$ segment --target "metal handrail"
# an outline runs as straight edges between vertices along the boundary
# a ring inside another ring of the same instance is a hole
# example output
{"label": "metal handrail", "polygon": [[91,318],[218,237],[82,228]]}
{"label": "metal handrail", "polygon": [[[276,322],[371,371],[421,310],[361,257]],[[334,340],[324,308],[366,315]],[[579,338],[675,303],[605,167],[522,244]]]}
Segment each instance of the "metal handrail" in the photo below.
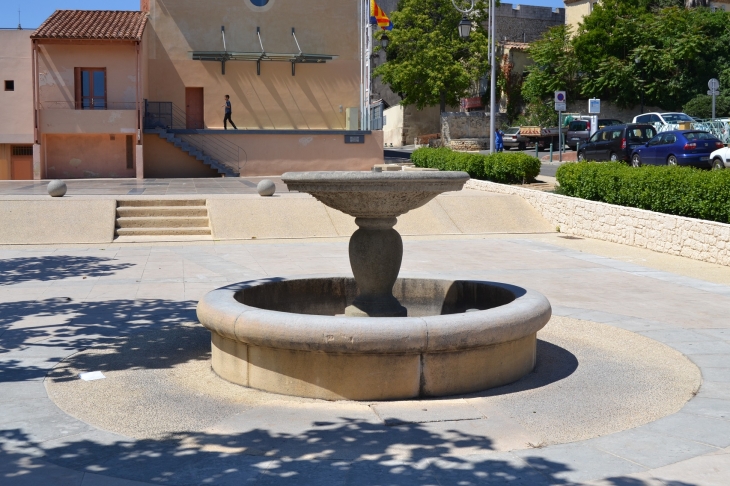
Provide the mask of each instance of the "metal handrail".
{"label": "metal handrail", "polygon": [[[695,130],[700,130],[709,132],[725,144],[730,144],[730,118],[721,118],[719,119],[705,119],[694,122],[688,122],[690,129]],[[656,128],[658,133],[669,131],[680,130],[680,124],[672,124],[650,123]],[[683,122],[682,126],[686,126]]]}
{"label": "metal handrail", "polygon": [[[219,135],[209,134],[186,134],[174,133],[175,136],[194,149],[214,159],[229,168],[234,169],[240,173],[247,163],[247,153],[243,148]],[[185,129],[187,124],[186,113],[172,102],[152,102],[145,100],[145,129]]]}
{"label": "metal handrail", "polygon": [[103,110],[137,110],[137,105],[135,101],[127,102],[105,101],[103,105],[87,106],[85,107],[81,105],[81,102],[71,101],[67,101],[41,101],[39,104],[41,109],[64,109],[84,111]]}

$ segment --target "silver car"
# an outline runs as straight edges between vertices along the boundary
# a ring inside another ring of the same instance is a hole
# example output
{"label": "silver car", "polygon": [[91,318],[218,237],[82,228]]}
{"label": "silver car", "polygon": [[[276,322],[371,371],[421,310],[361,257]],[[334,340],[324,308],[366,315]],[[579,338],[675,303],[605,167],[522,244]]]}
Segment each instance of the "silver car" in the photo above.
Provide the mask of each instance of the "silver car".
{"label": "silver car", "polygon": [[528,142],[528,138],[520,135],[520,127],[510,127],[504,130],[503,143],[505,149],[517,148],[520,150],[525,150]]}

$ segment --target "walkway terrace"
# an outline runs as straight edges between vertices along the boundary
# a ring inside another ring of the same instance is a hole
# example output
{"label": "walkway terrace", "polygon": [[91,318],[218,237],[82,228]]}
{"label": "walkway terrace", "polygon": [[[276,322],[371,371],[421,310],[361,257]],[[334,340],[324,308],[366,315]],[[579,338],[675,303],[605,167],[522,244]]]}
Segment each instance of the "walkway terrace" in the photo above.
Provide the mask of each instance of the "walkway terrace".
{"label": "walkway terrace", "polygon": [[[541,291],[553,305],[553,319],[539,335],[536,371],[517,383],[483,393],[432,400],[371,403],[301,399],[245,389],[221,380],[209,369],[210,336],[195,318],[196,302],[209,290],[244,280],[318,274],[349,274],[347,238],[164,242],[0,247],[0,485],[75,485],[79,486],[295,484],[360,485],[557,485],[706,486],[730,483],[730,268],[603,242],[537,232],[406,236],[402,274],[431,278],[444,276],[507,282]],[[197,194],[253,190],[254,180],[222,179],[203,184],[197,181],[85,182],[68,184],[98,195]],[[41,184],[1,184],[0,191],[4,196],[43,194]],[[78,373],[100,371],[105,379],[83,381]]]}

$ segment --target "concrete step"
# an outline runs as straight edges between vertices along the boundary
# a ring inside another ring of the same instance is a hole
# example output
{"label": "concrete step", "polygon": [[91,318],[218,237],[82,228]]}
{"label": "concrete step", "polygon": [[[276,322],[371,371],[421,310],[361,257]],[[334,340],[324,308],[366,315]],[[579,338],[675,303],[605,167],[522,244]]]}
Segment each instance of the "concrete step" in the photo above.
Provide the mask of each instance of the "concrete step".
{"label": "concrete step", "polygon": [[118,200],[118,208],[127,207],[153,207],[164,206],[169,207],[192,206],[206,206],[206,199],[131,199],[127,200]]}
{"label": "concrete step", "polygon": [[184,216],[174,217],[166,216],[162,217],[158,216],[146,217],[122,217],[118,218],[116,224],[118,228],[205,228],[209,230],[209,220],[207,215],[202,217],[192,217]]}
{"label": "concrete step", "polygon": [[117,228],[116,233],[118,237],[139,236],[191,236],[195,235],[206,236],[210,236],[211,232],[210,228],[186,227],[166,227],[150,228],[139,227],[135,228]]}
{"label": "concrete step", "polygon": [[176,206],[172,207],[166,206],[130,206],[126,207],[117,207],[117,217],[195,217],[208,217],[208,212],[207,207],[203,206]]}

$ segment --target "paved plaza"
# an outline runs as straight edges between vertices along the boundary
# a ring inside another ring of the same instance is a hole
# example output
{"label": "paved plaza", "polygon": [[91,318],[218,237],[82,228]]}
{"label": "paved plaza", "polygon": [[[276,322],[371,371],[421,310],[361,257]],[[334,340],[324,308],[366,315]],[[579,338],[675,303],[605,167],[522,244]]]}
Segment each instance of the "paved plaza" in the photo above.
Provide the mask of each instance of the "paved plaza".
{"label": "paved plaza", "polygon": [[[254,484],[475,485],[480,484],[727,485],[730,471],[730,269],[608,243],[538,234],[406,238],[402,274],[417,276],[450,276],[508,282],[540,291],[552,301],[554,319],[540,334],[536,370],[518,383],[484,393],[433,400],[374,403],[297,399],[239,388],[216,377],[209,368],[209,334],[196,322],[195,305],[206,292],[233,282],[265,277],[349,273],[346,238],[235,243],[121,244],[55,247],[14,246],[0,248],[0,401],[2,405],[0,485]],[[102,371],[105,380],[79,381],[78,372]]]}

